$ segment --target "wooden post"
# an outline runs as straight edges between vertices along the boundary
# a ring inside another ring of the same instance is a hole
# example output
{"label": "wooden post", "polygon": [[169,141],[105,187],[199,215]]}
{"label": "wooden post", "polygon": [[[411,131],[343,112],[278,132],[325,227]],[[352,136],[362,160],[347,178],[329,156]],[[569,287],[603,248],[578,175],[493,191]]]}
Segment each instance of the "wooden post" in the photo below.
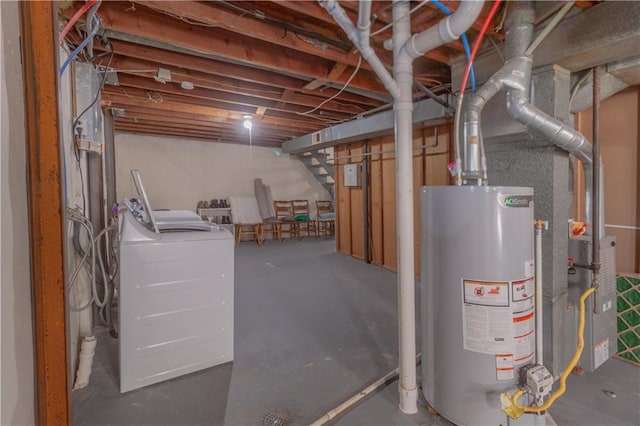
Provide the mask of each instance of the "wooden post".
{"label": "wooden post", "polygon": [[67,380],[67,363],[63,258],[62,174],[60,164],[60,135],[58,112],[57,44],[55,22],[55,2],[21,2],[22,48],[24,67],[28,167],[28,186],[34,330],[36,393],[36,418],[39,425],[68,425],[69,388]]}

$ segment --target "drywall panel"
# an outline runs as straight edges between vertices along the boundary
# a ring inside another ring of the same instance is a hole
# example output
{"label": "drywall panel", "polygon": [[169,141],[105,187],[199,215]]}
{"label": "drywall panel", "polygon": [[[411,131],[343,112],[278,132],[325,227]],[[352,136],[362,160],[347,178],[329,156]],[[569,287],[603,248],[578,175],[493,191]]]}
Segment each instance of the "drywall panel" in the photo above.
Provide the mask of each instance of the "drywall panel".
{"label": "drywall panel", "polygon": [[0,1],[0,220],[0,274],[0,326],[1,332],[0,347],[1,359],[0,382],[0,425],[24,425],[35,424],[35,406],[30,263],[30,255],[28,233],[26,170],[26,143],[22,73],[19,35],[20,31],[19,24],[20,20],[18,2]]}
{"label": "drywall panel", "polygon": [[315,217],[315,201],[331,199],[329,195],[298,158],[271,148],[198,141],[187,139],[137,135],[117,132],[115,136],[116,164],[116,193],[119,200],[136,195],[136,191],[130,176],[130,170],[135,168],[140,170],[153,209],[167,208],[195,210],[198,201],[237,196],[254,196],[254,178],[261,178],[264,184],[270,186],[275,200],[309,199],[311,217]]}
{"label": "drywall panel", "polygon": [[[640,195],[640,175],[638,171],[640,152],[639,148],[640,88],[634,87],[605,100],[601,103],[600,120],[600,132],[601,150],[604,168],[605,217],[606,233],[617,237],[617,271],[623,273],[640,272]],[[576,121],[579,129],[588,139],[592,141],[592,109],[579,113]]]}

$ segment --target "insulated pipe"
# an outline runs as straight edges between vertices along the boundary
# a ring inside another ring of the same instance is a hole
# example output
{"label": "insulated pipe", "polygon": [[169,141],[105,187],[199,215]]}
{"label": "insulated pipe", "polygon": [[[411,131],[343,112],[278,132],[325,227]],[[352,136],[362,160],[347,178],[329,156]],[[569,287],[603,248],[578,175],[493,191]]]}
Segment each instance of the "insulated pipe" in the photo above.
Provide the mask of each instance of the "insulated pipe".
{"label": "insulated pipe", "polygon": [[543,356],[543,296],[542,273],[542,230],[545,226],[545,222],[539,219],[535,221],[535,295],[535,312],[536,334],[536,356],[535,354],[536,363],[540,365],[544,365]]}
{"label": "insulated pipe", "polygon": [[477,19],[482,9],[484,2],[480,0],[467,0],[461,2],[457,10],[452,14],[441,20],[437,26],[433,26],[422,32],[412,36],[410,40],[405,46],[406,52],[412,60],[421,56],[425,53],[442,45],[458,39]]}
{"label": "insulated pipe", "polygon": [[[327,10],[341,27],[348,37],[360,51],[362,56],[372,68],[390,94],[395,98],[400,95],[396,83],[382,61],[377,56],[369,44],[368,37],[364,45],[361,42],[358,29],[353,24],[342,7],[338,3],[336,0],[319,0],[319,4]],[[365,19],[363,12],[363,17],[358,20],[368,19],[368,15]]]}
{"label": "insulated pipe", "polygon": [[417,398],[418,394],[416,365],[415,312],[414,219],[412,137],[412,120],[413,106],[412,97],[413,75],[413,59],[403,53],[403,48],[411,36],[409,9],[409,2],[402,0],[394,0],[392,14],[394,23],[393,34],[394,77],[399,89],[399,96],[394,98],[395,125],[396,173],[396,214],[398,271],[399,345],[399,376],[400,410],[408,414],[417,414]]}

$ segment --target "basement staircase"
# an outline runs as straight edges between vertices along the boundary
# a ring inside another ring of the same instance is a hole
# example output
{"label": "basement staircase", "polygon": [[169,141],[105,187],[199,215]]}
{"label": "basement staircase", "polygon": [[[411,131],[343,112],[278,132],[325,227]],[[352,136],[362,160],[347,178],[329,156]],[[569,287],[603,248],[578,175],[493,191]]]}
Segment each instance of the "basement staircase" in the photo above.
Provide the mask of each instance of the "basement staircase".
{"label": "basement staircase", "polygon": [[334,167],[331,163],[333,156],[333,148],[328,148],[324,150],[306,152],[296,155],[300,160],[328,192],[329,192],[332,202],[334,202]]}

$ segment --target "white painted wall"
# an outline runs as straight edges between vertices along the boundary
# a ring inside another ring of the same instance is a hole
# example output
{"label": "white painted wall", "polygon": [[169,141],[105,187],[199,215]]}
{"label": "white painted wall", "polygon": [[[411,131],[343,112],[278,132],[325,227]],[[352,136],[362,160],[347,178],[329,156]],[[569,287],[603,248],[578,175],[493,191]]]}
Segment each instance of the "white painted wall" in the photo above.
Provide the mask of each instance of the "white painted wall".
{"label": "white painted wall", "polygon": [[287,154],[276,155],[274,148],[252,147],[241,145],[139,135],[117,132],[115,137],[116,157],[116,193],[119,200],[137,195],[129,171],[137,167],[140,171],[153,209],[167,208],[195,210],[198,201],[224,198],[230,196],[254,196],[254,178],[261,178],[264,184],[270,186],[274,200],[308,199],[311,207],[311,216],[315,218],[315,200],[330,200],[329,194],[298,159]]}
{"label": "white painted wall", "polygon": [[22,72],[19,38],[19,11],[17,2],[0,1],[0,206],[0,271],[1,275],[0,290],[0,326],[1,330],[0,349],[1,356],[0,369],[0,425],[29,425],[35,423],[35,406],[30,263],[27,210],[26,163],[26,145]]}

